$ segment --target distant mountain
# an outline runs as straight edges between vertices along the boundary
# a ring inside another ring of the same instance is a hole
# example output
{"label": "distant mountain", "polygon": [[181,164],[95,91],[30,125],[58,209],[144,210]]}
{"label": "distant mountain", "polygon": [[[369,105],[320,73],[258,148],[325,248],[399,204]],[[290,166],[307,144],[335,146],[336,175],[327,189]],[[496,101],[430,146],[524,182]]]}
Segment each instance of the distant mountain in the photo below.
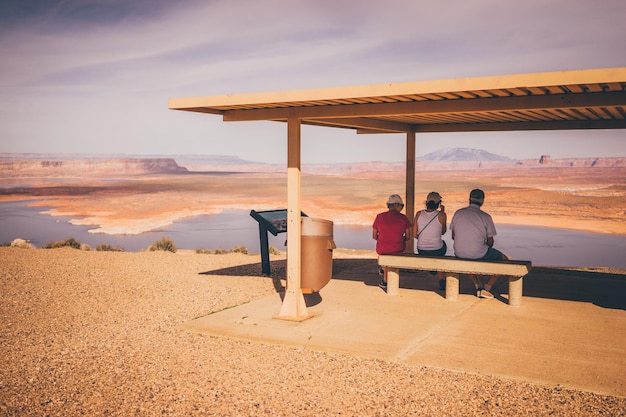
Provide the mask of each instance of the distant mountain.
{"label": "distant mountain", "polygon": [[[26,161],[30,160],[43,161],[78,161],[76,160],[84,161],[89,160],[96,161],[101,160],[124,159],[131,158],[129,155],[118,153],[101,154],[97,153],[91,154],[93,153],[0,153],[0,161]],[[143,156],[139,158],[144,158],[147,156]]]}
{"label": "distant mountain", "polygon": [[480,149],[464,148],[445,148],[447,149],[442,149],[417,158],[418,161],[429,162],[444,162],[467,161],[496,161],[505,162],[512,161],[511,158],[491,153]]}
{"label": "distant mountain", "polygon": [[264,164],[260,162],[255,162],[244,160],[237,156],[229,155],[200,155],[192,154],[170,155],[144,154],[101,153],[99,154],[93,153],[0,153],[0,161],[33,160],[60,161],[92,161],[122,159],[161,159],[165,158],[174,159],[179,163],[207,164],[226,165],[239,165]]}

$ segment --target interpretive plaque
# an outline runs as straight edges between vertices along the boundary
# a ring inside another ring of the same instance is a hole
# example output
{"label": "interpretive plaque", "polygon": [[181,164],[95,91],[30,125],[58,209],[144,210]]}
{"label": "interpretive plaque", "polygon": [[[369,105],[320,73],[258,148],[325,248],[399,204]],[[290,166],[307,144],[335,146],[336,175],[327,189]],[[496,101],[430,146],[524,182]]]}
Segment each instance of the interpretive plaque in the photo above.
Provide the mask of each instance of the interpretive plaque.
{"label": "interpretive plaque", "polygon": [[[251,210],[250,215],[252,217],[258,222],[259,226],[260,247],[262,262],[262,274],[270,276],[271,272],[269,256],[268,233],[269,232],[276,236],[280,233],[284,233],[287,232],[287,209],[276,209],[278,210],[259,211]],[[308,217],[305,213],[301,212],[301,217]]]}

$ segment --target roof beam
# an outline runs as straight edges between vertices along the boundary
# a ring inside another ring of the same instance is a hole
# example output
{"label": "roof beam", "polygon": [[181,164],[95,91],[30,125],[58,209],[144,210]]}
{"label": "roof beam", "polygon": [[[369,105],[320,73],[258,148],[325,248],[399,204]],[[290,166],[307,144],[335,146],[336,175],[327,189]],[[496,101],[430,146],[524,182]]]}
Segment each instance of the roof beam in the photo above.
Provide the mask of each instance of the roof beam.
{"label": "roof beam", "polygon": [[406,123],[393,122],[373,119],[355,118],[341,118],[323,119],[304,119],[302,123],[308,123],[318,125],[324,125],[328,126],[361,129],[363,128],[384,133],[405,133],[413,131],[413,125]]}
{"label": "roof beam", "polygon": [[597,106],[626,106],[626,91],[580,94],[561,94],[547,95],[485,98],[477,99],[460,99],[433,101],[382,103],[324,106],[310,106],[241,110],[223,110],[223,121],[232,121],[285,120],[292,117],[302,118],[337,118],[366,117],[417,114],[433,114],[482,112],[489,111],[571,108],[581,108]]}
{"label": "roof beam", "polygon": [[[449,124],[415,125],[413,129],[418,133],[437,132],[467,132],[490,131],[520,131],[543,130],[567,130],[590,129],[626,129],[626,120],[563,120],[559,121],[521,122],[500,122],[488,123],[460,124],[448,123]],[[376,133],[384,133],[370,130],[358,130],[357,134]]]}
{"label": "roof beam", "polygon": [[200,113],[211,114],[219,115],[223,113],[223,112],[210,107],[190,107],[188,108],[173,108],[171,109],[177,110],[181,110]]}
{"label": "roof beam", "polygon": [[[563,120],[559,121],[519,122],[504,122],[482,123],[466,124],[468,123],[449,123],[431,124],[413,125],[412,128],[417,133],[458,132],[500,131],[510,131],[555,130],[572,130],[595,129],[626,129],[626,120],[596,120],[592,121],[584,120]],[[391,133],[385,131],[366,128],[357,128],[356,134],[378,134]]]}

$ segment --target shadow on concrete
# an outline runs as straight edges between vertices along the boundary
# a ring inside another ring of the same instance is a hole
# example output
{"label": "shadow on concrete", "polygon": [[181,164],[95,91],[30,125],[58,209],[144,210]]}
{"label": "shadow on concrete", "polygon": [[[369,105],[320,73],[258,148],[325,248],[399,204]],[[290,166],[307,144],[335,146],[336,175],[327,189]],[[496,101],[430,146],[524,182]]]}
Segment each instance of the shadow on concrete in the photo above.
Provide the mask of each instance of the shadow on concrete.
{"label": "shadow on concrete", "polygon": [[543,267],[534,267],[530,274],[524,278],[524,296],[574,301],[590,302],[598,306],[606,308],[626,310],[626,271],[617,271],[612,273],[601,271],[587,271],[571,269]]}
{"label": "shadow on concrete", "polygon": [[[523,297],[533,297],[560,300],[587,302],[605,308],[626,310],[626,271],[616,270],[550,267],[539,266],[534,268],[524,279]],[[351,258],[349,259],[333,259],[333,279],[361,282],[367,286],[377,287],[381,279],[376,258]],[[438,276],[425,271],[400,270],[400,288],[435,292],[445,299],[445,293],[438,288]],[[203,275],[249,276],[266,276],[261,273],[261,262],[202,272]],[[271,261],[271,275],[266,277],[272,280],[277,293],[284,293],[283,282],[286,278],[286,260]],[[504,303],[508,302],[504,294],[508,295],[508,280],[499,279],[492,291],[497,299]],[[468,278],[461,275],[459,293],[472,295],[476,293],[474,287]],[[319,293],[304,295],[307,306],[317,305],[322,301]]]}
{"label": "shadow on concrete", "polygon": [[[261,263],[248,264],[215,270],[206,271],[199,274],[203,275],[242,276],[262,276],[272,280],[275,290],[281,296],[281,303],[284,298],[285,288],[282,281],[286,280],[286,260],[281,260],[277,261],[272,261],[270,264],[271,275],[263,275]],[[322,300],[322,296],[318,293],[304,294],[305,303],[307,307],[311,307],[320,304]]]}

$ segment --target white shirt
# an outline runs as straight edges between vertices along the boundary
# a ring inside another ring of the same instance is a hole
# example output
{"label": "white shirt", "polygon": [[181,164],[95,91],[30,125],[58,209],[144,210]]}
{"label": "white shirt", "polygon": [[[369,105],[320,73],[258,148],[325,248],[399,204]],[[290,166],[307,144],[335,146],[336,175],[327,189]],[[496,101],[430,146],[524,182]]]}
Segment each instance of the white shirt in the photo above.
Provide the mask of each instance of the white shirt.
{"label": "white shirt", "polygon": [[435,250],[439,249],[443,246],[442,235],[442,225],[439,220],[435,218],[441,213],[437,210],[430,212],[421,209],[417,220],[419,237],[417,235],[417,248],[423,250]]}
{"label": "white shirt", "polygon": [[496,231],[494,223],[491,216],[487,213],[481,210],[479,206],[471,203],[469,206],[456,211],[451,221],[450,228],[454,234],[454,251],[456,256],[460,258],[471,259],[477,259],[481,258],[487,253],[488,247],[485,240],[496,235]]}

